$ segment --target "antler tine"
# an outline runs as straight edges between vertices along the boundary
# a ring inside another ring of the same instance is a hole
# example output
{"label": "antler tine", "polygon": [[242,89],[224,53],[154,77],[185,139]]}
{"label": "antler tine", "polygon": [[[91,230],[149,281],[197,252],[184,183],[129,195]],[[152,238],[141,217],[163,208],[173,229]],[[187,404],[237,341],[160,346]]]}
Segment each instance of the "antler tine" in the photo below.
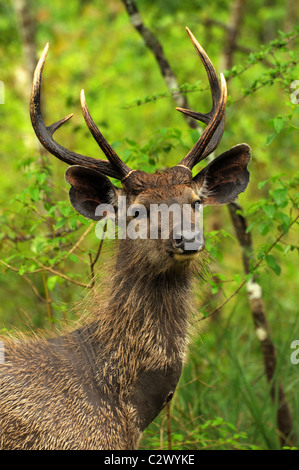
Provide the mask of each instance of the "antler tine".
{"label": "antler tine", "polygon": [[191,169],[196,164],[212,152],[216,148],[220,141],[224,130],[224,116],[227,97],[226,81],[222,73],[220,76],[221,82],[219,83],[215,69],[207,54],[198,42],[190,30],[186,28],[188,34],[194,46],[198,53],[207,73],[212,94],[213,105],[211,111],[205,114],[182,108],[175,108],[179,111],[207,124],[206,128],[197,142],[187,155],[183,159],[179,164]]}
{"label": "antler tine", "polygon": [[41,93],[41,88],[42,74],[49,48],[49,44],[47,43],[35,70],[33,80],[30,104],[30,114],[32,125],[39,140],[44,147],[51,153],[59,159],[71,165],[80,165],[100,171],[107,175],[118,179],[122,179],[123,175],[118,168],[114,167],[109,161],[100,160],[73,152],[58,144],[52,137],[55,131],[58,129],[74,115],[71,114],[49,126],[46,126],[42,117],[40,101]]}
{"label": "antler tine", "polygon": [[87,125],[91,133],[98,144],[112,165],[118,169],[122,174],[124,176],[125,176],[132,171],[119,157],[114,150],[106,140],[94,122],[87,107],[84,90],[81,90],[81,96],[80,94],[81,102],[81,107],[84,118]]}

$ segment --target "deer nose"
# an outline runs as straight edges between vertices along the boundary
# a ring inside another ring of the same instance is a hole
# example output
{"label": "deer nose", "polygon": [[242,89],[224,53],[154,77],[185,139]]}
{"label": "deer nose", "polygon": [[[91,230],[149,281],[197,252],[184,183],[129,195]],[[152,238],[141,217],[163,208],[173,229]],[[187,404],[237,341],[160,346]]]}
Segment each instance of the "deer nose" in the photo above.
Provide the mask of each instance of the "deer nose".
{"label": "deer nose", "polygon": [[190,230],[184,230],[182,233],[181,230],[176,229],[173,233],[173,245],[175,249],[181,252],[185,253],[196,252],[201,251],[204,247],[204,240],[202,232],[198,231]]}

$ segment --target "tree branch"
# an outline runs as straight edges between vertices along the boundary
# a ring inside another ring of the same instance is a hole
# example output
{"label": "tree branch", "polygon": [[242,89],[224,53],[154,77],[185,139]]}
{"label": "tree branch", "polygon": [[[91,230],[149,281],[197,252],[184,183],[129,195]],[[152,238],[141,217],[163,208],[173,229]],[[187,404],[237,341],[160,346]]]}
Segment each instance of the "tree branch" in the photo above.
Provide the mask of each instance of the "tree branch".
{"label": "tree branch", "polygon": [[[145,25],[136,4],[133,0],[122,0],[123,3],[129,15],[132,24],[138,33],[140,34],[149,50],[153,53],[169,91],[172,93],[175,89],[175,93],[172,94],[174,100],[178,107],[186,108],[188,105],[186,97],[181,92],[177,92],[179,85],[176,76],[171,67],[165,55],[162,45],[153,33]],[[185,118],[191,128],[196,129],[200,129],[196,121],[189,117],[184,115]]]}
{"label": "tree branch", "polygon": [[32,258],[40,267],[41,265],[42,270],[51,272],[51,273],[56,275],[72,283],[86,288],[90,288],[91,287],[89,284],[85,284],[75,280],[58,271],[57,271],[50,267],[43,265],[38,259],[34,258]]}
{"label": "tree branch", "polygon": [[[277,389],[278,391],[278,399],[277,422],[280,440],[282,445],[289,443],[289,439],[294,438],[292,415],[281,383],[275,374],[277,362],[277,355],[276,348],[271,338],[271,333],[267,319],[263,300],[261,287],[257,281],[256,277],[254,277],[247,285],[248,297],[257,338],[260,340],[263,357],[264,367],[267,380],[270,385],[270,393],[273,403],[276,403]],[[247,231],[247,222],[242,213],[240,205],[236,203],[230,203],[228,207],[231,218],[242,252],[243,265],[245,274],[249,274],[251,271],[250,266],[253,261],[253,248],[252,244],[251,233]],[[246,0],[236,0],[232,3],[230,22],[227,32],[226,43],[223,54],[224,68],[230,70],[233,66],[237,40],[239,34],[245,8]],[[280,237],[278,238],[271,248],[278,242]]]}
{"label": "tree branch", "polygon": [[[271,333],[267,318],[264,304],[262,296],[262,288],[254,275],[253,279],[247,283],[248,298],[250,303],[251,311],[257,337],[260,341],[263,357],[265,372],[267,380],[270,385],[270,393],[273,403],[278,402],[277,418],[277,422],[280,440],[283,445],[290,444],[290,440],[294,439],[293,424],[292,414],[287,401],[282,384],[276,376],[277,354],[275,345],[271,338]],[[264,258],[281,239],[286,233],[282,231],[265,253],[263,258],[253,266],[252,270],[250,269],[253,259],[253,249],[251,235],[247,231],[247,225],[246,220],[240,212],[240,206],[235,203],[229,205],[229,209],[239,243],[242,249],[242,256],[245,275],[257,270]],[[290,227],[296,223],[299,217],[299,215],[291,222]],[[244,280],[238,290],[245,284]]]}
{"label": "tree branch", "polygon": [[[28,271],[23,274],[32,274],[41,273],[44,271],[48,271],[72,283],[86,288],[90,288],[91,287],[89,284],[85,284],[75,280],[67,276],[62,273],[42,264],[40,261],[35,258],[31,258],[42,268],[32,271]],[[19,269],[16,268],[10,265],[4,261],[0,259],[0,263],[9,269],[15,272],[19,273]]]}

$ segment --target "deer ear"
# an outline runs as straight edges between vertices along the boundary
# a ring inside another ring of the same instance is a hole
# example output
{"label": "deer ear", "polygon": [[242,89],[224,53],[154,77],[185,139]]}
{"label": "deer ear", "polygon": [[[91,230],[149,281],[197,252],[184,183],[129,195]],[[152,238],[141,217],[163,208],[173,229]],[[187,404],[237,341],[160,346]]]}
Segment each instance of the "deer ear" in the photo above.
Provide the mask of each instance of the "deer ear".
{"label": "deer ear", "polygon": [[195,186],[195,190],[203,199],[203,205],[216,205],[227,204],[233,201],[241,192],[245,191],[248,184],[250,175],[247,166],[250,160],[250,147],[246,144],[239,144],[229,150],[216,158],[192,179]]}
{"label": "deer ear", "polygon": [[71,186],[69,193],[70,201],[75,210],[85,217],[95,220],[99,220],[104,217],[96,215],[96,208],[102,204],[108,204],[112,206],[116,205],[116,193],[117,189],[106,176],[99,172],[79,165],[73,165],[66,170],[65,179]]}

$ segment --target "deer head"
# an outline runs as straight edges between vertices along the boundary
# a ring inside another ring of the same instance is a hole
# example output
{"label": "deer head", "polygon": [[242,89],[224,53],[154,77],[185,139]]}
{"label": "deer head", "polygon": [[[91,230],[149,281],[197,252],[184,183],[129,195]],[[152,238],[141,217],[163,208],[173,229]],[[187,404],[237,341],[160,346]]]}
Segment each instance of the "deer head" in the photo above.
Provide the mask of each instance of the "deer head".
{"label": "deer head", "polygon": [[[202,229],[197,227],[194,231],[197,206],[226,204],[231,202],[248,186],[249,174],[247,168],[250,158],[250,148],[245,144],[237,145],[216,158],[193,177],[192,171],[193,167],[213,152],[218,145],[223,134],[227,93],[225,77],[221,74],[219,83],[213,63],[187,27],[189,36],[206,70],[209,80],[213,103],[211,111],[205,114],[181,108],[176,109],[207,125],[199,139],[185,157],[175,166],[164,171],[153,174],[130,168],[123,162],[98,129],[88,110],[83,89],[81,93],[81,105],[84,118],[91,133],[108,160],[101,160],[76,153],[63,147],[53,139],[53,133],[72,117],[72,114],[49,126],[45,125],[41,114],[40,99],[42,73],[49,47],[46,46],[36,68],[33,80],[30,113],[33,127],[40,142],[47,150],[61,160],[71,165],[66,172],[66,180],[71,186],[69,194],[72,205],[79,213],[88,218],[99,220],[105,216],[99,209],[105,204],[117,211],[119,207],[119,196],[125,196],[132,210],[127,215],[126,223],[132,221],[136,215],[140,216],[140,207],[145,208],[142,218],[150,219],[150,209],[153,204],[164,204],[168,207],[175,202],[181,209],[188,204],[191,209],[189,219],[191,230],[183,232],[175,223],[170,224],[168,234],[158,241],[157,239],[151,240],[152,246],[147,245],[144,254],[152,263],[163,262],[166,266],[183,261],[189,263],[204,247]],[[122,185],[121,189],[114,186],[108,177],[112,177],[121,181]],[[158,219],[158,232],[162,229]],[[140,238],[137,243],[142,246],[142,242]]]}

